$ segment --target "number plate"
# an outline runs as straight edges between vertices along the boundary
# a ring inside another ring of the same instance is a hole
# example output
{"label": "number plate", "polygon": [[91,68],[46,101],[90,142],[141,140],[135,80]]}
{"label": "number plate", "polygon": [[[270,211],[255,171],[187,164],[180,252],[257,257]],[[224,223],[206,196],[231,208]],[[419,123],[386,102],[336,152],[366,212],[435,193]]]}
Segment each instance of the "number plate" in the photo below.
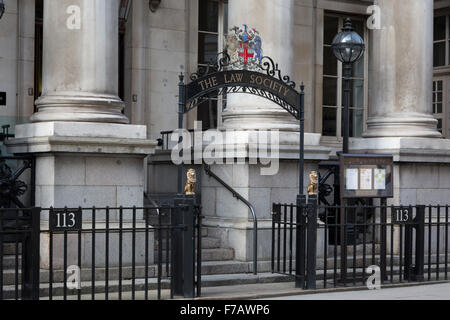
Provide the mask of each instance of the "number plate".
{"label": "number plate", "polygon": [[70,209],[64,210],[50,210],[50,231],[78,231],[82,229],[82,210],[78,209],[74,210]]}
{"label": "number plate", "polygon": [[412,210],[411,208],[407,208],[395,207],[392,212],[392,223],[395,224],[403,224],[410,223],[412,220]]}

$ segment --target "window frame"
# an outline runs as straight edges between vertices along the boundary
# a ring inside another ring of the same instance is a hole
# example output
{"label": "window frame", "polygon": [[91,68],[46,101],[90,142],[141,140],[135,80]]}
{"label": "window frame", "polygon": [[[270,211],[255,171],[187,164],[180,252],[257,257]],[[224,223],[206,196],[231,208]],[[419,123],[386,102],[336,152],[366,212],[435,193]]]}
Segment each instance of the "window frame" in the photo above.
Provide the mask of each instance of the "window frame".
{"label": "window frame", "polygon": [[[447,138],[447,114],[446,110],[447,92],[449,86],[448,84],[450,80],[450,76],[436,76],[438,77],[433,77],[433,85],[432,92],[433,96],[432,107],[432,113],[435,118],[442,121],[442,135]],[[439,102],[434,100],[434,95],[440,91],[434,89],[434,83],[438,81],[442,81],[442,113],[435,113],[434,110],[434,105]]]}
{"label": "window frame", "polygon": [[[224,41],[226,35],[225,30],[225,4],[229,5],[228,4],[228,0],[206,0],[213,2],[218,2],[218,32],[202,31],[201,32],[198,20],[196,26],[196,35],[197,39],[196,43],[199,44],[199,33],[217,35],[218,39],[218,48],[217,53],[222,52],[225,47],[225,39]],[[221,129],[223,126],[223,118],[222,116],[224,107],[226,103],[223,97],[219,97],[211,100],[217,100],[217,127],[212,129]],[[197,59],[196,61],[197,67],[207,66],[207,64],[199,63],[199,52],[197,51]],[[197,9],[199,14],[200,2],[201,0],[198,1]],[[229,21],[226,21],[227,26]],[[197,45],[197,50],[198,50],[199,45]]]}
{"label": "window frame", "polygon": [[[326,144],[342,143],[343,141],[342,131],[343,95],[343,63],[337,60],[337,66],[338,70],[337,75],[337,97],[336,106],[330,106],[324,105],[323,97],[324,85],[324,78],[330,75],[325,75],[322,68],[321,80],[322,82],[320,95],[321,97],[319,108],[320,108],[320,117],[318,123],[318,131],[322,136],[322,141]],[[353,20],[363,21],[364,30],[364,34],[363,36],[366,47],[364,58],[364,73],[363,104],[363,108],[349,108],[356,110],[363,110],[363,132],[367,130],[369,87],[369,63],[370,45],[369,31],[366,22],[366,16],[362,15],[357,15],[353,13],[333,12],[323,11],[323,24],[321,30],[323,36],[321,37],[322,43],[318,49],[322,50],[321,57],[321,65],[324,66],[324,49],[327,45],[324,43],[325,21],[325,17],[329,16],[338,18],[338,31],[343,28],[345,18],[349,17]],[[329,108],[336,108],[336,136],[323,136],[323,110],[328,107]],[[361,79],[352,77],[351,80],[359,80]]]}
{"label": "window frame", "polygon": [[435,44],[445,42],[445,64],[442,66],[434,66],[434,52],[433,55],[433,69],[436,70],[441,70],[450,68],[450,14],[450,10],[446,11],[443,11],[439,13],[434,15],[433,20],[433,27],[434,25],[434,21],[435,19],[440,17],[445,16],[445,39],[441,40],[434,40],[434,35],[433,38],[433,50]]}

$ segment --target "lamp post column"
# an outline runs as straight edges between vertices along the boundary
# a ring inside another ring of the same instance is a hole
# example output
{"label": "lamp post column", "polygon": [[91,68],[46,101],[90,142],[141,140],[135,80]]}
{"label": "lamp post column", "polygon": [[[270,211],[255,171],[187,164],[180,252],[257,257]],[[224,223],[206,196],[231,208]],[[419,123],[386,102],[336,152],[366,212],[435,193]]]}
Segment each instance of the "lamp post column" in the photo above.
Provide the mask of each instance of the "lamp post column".
{"label": "lamp post column", "polygon": [[348,155],[349,151],[349,137],[350,133],[349,126],[349,119],[350,97],[351,92],[350,85],[350,81],[352,66],[350,63],[344,63],[344,110],[343,133],[343,153]]}

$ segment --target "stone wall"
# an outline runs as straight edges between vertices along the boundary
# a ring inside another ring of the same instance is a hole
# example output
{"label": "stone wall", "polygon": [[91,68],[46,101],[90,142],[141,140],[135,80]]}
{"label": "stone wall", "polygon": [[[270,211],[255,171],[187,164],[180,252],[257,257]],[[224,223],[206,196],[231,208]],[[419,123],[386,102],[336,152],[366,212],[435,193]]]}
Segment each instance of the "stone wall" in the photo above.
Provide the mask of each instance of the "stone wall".
{"label": "stone wall", "polygon": [[5,0],[6,11],[0,22],[0,91],[7,94],[7,106],[0,106],[0,125],[10,124],[13,132],[15,124],[26,123],[34,111],[34,93],[29,96],[28,89],[34,89],[34,31],[35,9],[34,0]]}

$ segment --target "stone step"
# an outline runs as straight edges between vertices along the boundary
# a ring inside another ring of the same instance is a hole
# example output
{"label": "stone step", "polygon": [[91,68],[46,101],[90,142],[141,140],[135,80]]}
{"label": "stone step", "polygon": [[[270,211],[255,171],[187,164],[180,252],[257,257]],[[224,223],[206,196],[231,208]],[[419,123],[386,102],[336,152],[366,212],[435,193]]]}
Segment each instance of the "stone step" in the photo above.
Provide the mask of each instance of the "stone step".
{"label": "stone step", "polygon": [[[234,257],[234,249],[225,249],[219,247],[220,242],[218,239],[210,238],[204,238],[202,244],[202,261],[221,261],[232,260]],[[3,257],[3,266],[4,270],[14,269],[16,264],[16,258],[15,254],[5,254]],[[167,262],[166,261],[166,249],[162,250],[163,258],[163,263]],[[20,268],[22,257],[20,254],[18,258]],[[158,252],[155,250],[154,256],[157,257]]]}
{"label": "stone step", "polygon": [[[203,262],[212,261],[222,261],[233,260],[234,258],[234,250],[232,249],[217,248],[213,248],[211,249],[202,249],[202,260]],[[167,252],[166,250],[162,250],[162,261],[164,264],[167,260],[166,258],[167,256]],[[159,252],[155,251],[155,260],[157,257],[158,253]],[[170,252],[169,255],[170,257]]]}
{"label": "stone step", "polygon": [[[229,285],[238,285],[264,283],[286,282],[293,281],[294,277],[268,273],[256,275],[246,274],[218,275],[202,276],[202,287],[215,287]],[[92,286],[92,282],[81,282],[81,292],[85,299],[91,299]],[[63,283],[53,283],[53,296],[57,299],[61,299],[64,288]],[[15,286],[4,286],[3,299],[15,299]],[[145,279],[136,279],[135,284],[135,290],[143,297],[143,292],[145,289]],[[49,285],[44,283],[40,287],[40,296],[42,300],[48,299],[49,295]],[[104,295],[106,287],[104,281],[97,281],[95,284],[95,293]],[[108,293],[115,293],[119,291],[119,282],[115,280],[109,282],[108,288]],[[148,280],[148,289],[152,291],[152,295],[156,296],[157,280],[153,278]],[[123,292],[129,292],[133,289],[131,280],[126,280],[122,282],[122,288]],[[164,278],[161,283],[162,289],[167,290],[170,288],[170,280]],[[78,292],[75,290],[67,290],[68,296],[75,296]],[[168,297],[168,292],[164,292],[164,297]],[[99,300],[105,299],[100,296]],[[75,297],[71,297],[73,300]]]}
{"label": "stone step", "polygon": [[[202,249],[217,249],[221,247],[221,243],[220,239],[213,238],[209,237],[202,237]],[[167,241],[164,239],[163,238],[162,245],[163,250],[166,250],[167,246]],[[157,249],[156,250],[157,247],[155,245],[155,253]],[[196,244],[197,246],[197,241]]]}
{"label": "stone step", "polygon": [[[3,251],[4,255],[14,255],[16,251],[16,247],[15,243],[5,243],[3,246]],[[22,246],[19,242],[18,247],[18,252],[21,253],[22,251]]]}
{"label": "stone step", "polygon": [[[202,263],[202,275],[228,274],[243,273],[253,273],[253,262],[225,261],[209,261]],[[4,270],[3,281],[4,285],[15,285],[15,270]],[[271,271],[271,261],[262,261],[258,263],[258,272],[263,273]],[[82,281],[92,281],[92,274],[91,269],[82,269],[81,275]],[[106,277],[104,268],[97,268],[95,274],[96,281],[104,281]],[[119,268],[109,268],[109,280],[119,280]],[[64,273],[60,270],[55,270],[53,273],[53,282],[63,282]],[[124,267],[122,270],[122,279],[132,279],[132,267]],[[49,283],[49,270],[40,270],[40,281],[43,283]],[[158,269],[157,265],[150,265],[148,269],[148,277],[154,277],[157,275]],[[139,266],[135,270],[135,274],[137,278],[145,278],[145,267]],[[162,265],[162,275],[167,276],[166,270],[166,265]],[[21,270],[19,270],[19,284],[21,280]]]}
{"label": "stone step", "polygon": [[[242,285],[264,283],[272,283],[289,282],[294,281],[294,277],[269,273],[261,273],[256,276],[246,273],[241,273],[237,274],[229,274],[207,275],[202,275],[202,288],[236,285]],[[105,282],[100,280],[95,282],[95,299],[100,300],[105,300]],[[136,297],[139,301],[144,298],[145,282],[143,278],[138,278],[135,282]],[[84,281],[81,283],[82,291],[82,300],[91,300],[92,285],[91,281]],[[131,280],[123,280],[122,285],[123,294],[124,299],[131,299],[131,295],[132,285]],[[63,283],[59,282],[53,284],[53,297],[56,301],[62,299],[63,291]],[[3,289],[3,299],[15,299],[15,285],[5,285]],[[111,300],[117,299],[117,293],[119,289],[119,283],[116,279],[109,282],[109,291]],[[162,289],[162,298],[167,300],[170,296],[170,279],[162,279],[161,285]],[[149,294],[151,299],[156,299],[157,279],[151,277],[148,281]],[[40,286],[40,296],[42,300],[48,300],[49,294],[49,283],[42,283]],[[324,276],[323,271],[318,271],[317,275],[318,285],[323,285]],[[77,291],[68,290],[68,300],[77,299]],[[332,287],[333,279],[333,274],[327,274],[327,281],[330,287]],[[352,272],[347,272],[348,285],[352,284]],[[434,267],[430,270],[433,272],[431,281],[435,279],[436,268]],[[399,269],[396,266],[394,276],[396,280],[398,277]],[[359,279],[362,274],[362,269],[358,269],[356,275]],[[440,270],[442,279],[444,270],[441,266]],[[20,285],[18,295],[20,298]]]}
{"label": "stone step", "polygon": [[[16,266],[16,255],[7,255],[3,256],[3,268],[5,271],[8,270],[14,270]],[[18,260],[18,267],[20,270],[21,266],[22,256],[20,255],[17,256]]]}

